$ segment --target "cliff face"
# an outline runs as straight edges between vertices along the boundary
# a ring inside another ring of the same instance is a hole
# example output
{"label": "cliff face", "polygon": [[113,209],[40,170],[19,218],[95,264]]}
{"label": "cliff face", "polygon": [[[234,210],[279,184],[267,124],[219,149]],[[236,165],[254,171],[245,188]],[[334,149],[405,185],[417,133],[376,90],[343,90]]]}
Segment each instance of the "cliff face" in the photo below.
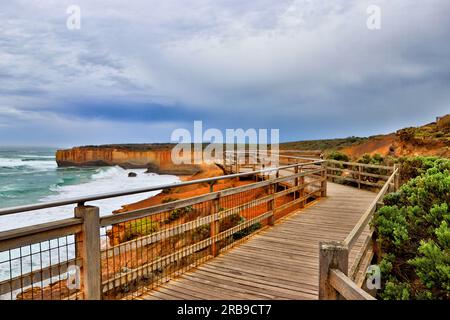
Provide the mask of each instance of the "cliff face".
{"label": "cliff face", "polygon": [[157,149],[143,148],[126,148],[109,146],[103,147],[77,147],[66,150],[58,150],[56,153],[56,161],[59,167],[76,166],[108,166],[117,165],[126,168],[148,168],[151,172],[163,174],[186,175],[190,175],[202,171],[201,166],[192,164],[175,165],[172,161],[171,156],[171,150],[166,148]]}

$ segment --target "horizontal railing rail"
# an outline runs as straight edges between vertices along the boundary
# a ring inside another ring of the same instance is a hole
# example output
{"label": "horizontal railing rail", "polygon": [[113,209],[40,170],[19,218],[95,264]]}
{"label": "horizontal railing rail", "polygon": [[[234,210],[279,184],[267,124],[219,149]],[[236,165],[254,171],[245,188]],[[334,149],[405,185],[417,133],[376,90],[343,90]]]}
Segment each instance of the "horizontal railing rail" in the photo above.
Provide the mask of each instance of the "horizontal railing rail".
{"label": "horizontal railing rail", "polygon": [[349,300],[376,300],[375,298],[358,286],[346,275],[341,271],[337,269],[330,270],[329,280],[330,284],[344,299]]}
{"label": "horizontal railing rail", "polygon": [[[83,204],[87,202],[137,194],[163,190],[173,188],[205,183],[212,183],[220,180],[238,178],[249,176],[256,174],[268,173],[272,173],[278,170],[293,168],[298,164],[292,164],[273,168],[266,168],[248,172],[230,174],[221,176],[188,181],[169,184],[160,185],[147,188],[142,188],[132,189],[125,191],[120,191],[73,198],[62,200],[41,203],[33,205],[28,205],[5,208],[0,210],[0,216],[31,211],[56,207],[72,204]],[[308,165],[325,163],[324,160],[312,159],[315,160],[306,164]]]}
{"label": "horizontal railing rail", "polygon": [[331,182],[344,183],[350,183],[355,185],[359,188],[366,186],[374,188],[381,188],[389,178],[396,167],[394,165],[393,167],[384,165],[368,164],[356,162],[339,161],[328,159],[327,161],[327,177]]}

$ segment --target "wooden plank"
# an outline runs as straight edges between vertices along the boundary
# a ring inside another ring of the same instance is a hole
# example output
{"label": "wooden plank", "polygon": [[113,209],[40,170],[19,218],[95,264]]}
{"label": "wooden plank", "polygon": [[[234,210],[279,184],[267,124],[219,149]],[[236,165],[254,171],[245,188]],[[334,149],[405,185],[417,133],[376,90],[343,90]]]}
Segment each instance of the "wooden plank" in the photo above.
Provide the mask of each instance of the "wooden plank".
{"label": "wooden plank", "polygon": [[370,232],[367,236],[355,259],[354,258],[353,264],[349,272],[349,276],[351,279],[355,279],[356,274],[359,270],[360,264],[362,259],[367,251],[372,245],[371,241],[372,239],[372,232]]}
{"label": "wooden plank", "polygon": [[358,287],[362,287],[363,284],[365,279],[366,279],[367,269],[371,263],[372,259],[374,255],[373,249],[374,248],[370,247],[365,251],[365,253],[359,265],[359,269],[355,275],[354,281]]}
{"label": "wooden plank", "polygon": [[376,300],[375,298],[356,285],[355,283],[342,272],[336,269],[330,269],[329,279],[330,283],[345,299],[350,300]]}
{"label": "wooden plank", "polygon": [[224,289],[228,291],[238,292],[245,295],[246,298],[253,296],[259,299],[273,299],[277,296],[267,291],[262,292],[260,291],[256,291],[251,287],[239,285],[235,282],[231,282],[227,279],[220,278],[211,273],[202,273],[193,271],[188,273],[180,279],[180,281],[187,280],[192,284],[199,283],[212,286],[217,289]]}

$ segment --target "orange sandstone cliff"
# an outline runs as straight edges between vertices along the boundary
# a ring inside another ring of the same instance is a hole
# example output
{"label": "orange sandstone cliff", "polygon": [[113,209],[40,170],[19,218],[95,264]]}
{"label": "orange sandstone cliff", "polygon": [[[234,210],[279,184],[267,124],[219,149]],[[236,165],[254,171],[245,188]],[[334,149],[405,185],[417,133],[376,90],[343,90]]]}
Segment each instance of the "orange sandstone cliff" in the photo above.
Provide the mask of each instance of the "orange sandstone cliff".
{"label": "orange sandstone cliff", "polygon": [[110,166],[117,165],[127,169],[132,168],[146,168],[152,172],[162,174],[185,175],[191,175],[202,171],[201,165],[192,164],[174,164],[172,160],[171,153],[172,145],[168,144],[156,145],[143,145],[112,145],[96,146],[76,147],[65,150],[58,150],[56,153],[56,161],[59,167],[76,166]]}

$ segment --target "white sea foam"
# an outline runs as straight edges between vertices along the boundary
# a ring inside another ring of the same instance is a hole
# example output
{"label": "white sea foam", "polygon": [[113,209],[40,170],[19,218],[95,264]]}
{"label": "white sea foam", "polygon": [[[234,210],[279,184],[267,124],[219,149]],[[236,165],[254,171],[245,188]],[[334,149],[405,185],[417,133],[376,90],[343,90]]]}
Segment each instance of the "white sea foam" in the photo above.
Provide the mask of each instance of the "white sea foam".
{"label": "white sea foam", "polygon": [[26,161],[26,159],[14,158],[0,158],[0,167],[12,168],[17,167],[26,167],[27,169],[38,170],[46,170],[54,168],[58,167],[55,161],[50,159],[48,160],[43,160],[45,159],[40,160]]}
{"label": "white sea foam", "polygon": [[55,159],[55,156],[38,155],[28,154],[30,155],[18,155],[19,157],[27,159],[33,159],[37,158],[42,159],[40,158],[45,159]]}

